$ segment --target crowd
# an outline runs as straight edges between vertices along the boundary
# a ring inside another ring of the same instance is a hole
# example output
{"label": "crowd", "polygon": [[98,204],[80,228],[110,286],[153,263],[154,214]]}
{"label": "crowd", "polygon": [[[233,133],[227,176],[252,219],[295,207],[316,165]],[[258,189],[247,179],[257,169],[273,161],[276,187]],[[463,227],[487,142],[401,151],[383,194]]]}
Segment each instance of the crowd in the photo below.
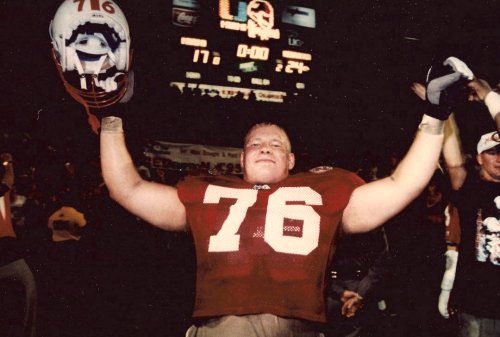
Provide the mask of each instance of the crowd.
{"label": "crowd", "polygon": [[[189,234],[184,233],[167,233],[147,226],[139,219],[129,214],[112,202],[100,175],[99,163],[95,161],[76,161],[68,157],[69,148],[58,151],[49,147],[39,156],[47,159],[38,161],[37,157],[28,155],[35,146],[29,134],[18,135],[10,132],[4,134],[3,149],[12,154],[11,166],[15,168],[15,180],[9,193],[12,227],[16,235],[16,257],[23,258],[33,276],[37,294],[32,313],[36,320],[28,324],[31,330],[22,336],[108,336],[112,335],[131,336],[164,336],[166,332],[181,336],[188,323],[192,299],[194,261]],[[0,282],[1,314],[0,324],[3,336],[21,336],[19,326],[22,326],[24,289],[15,281],[2,278]],[[12,247],[1,237],[2,265],[7,251],[12,254]],[[24,138],[23,147],[12,143],[17,141]],[[164,313],[171,318],[165,320]]]}
{"label": "crowd", "polygon": [[[3,152],[3,180],[14,233],[9,233],[8,237],[17,237],[16,255],[8,261],[21,259],[28,286],[24,289],[8,278],[0,281],[2,296],[8,306],[3,306],[2,324],[11,336],[16,336],[15,326],[27,326],[24,335],[56,336],[163,335],[181,336],[193,321],[190,316],[195,297],[195,257],[191,234],[184,232],[168,232],[146,225],[142,217],[136,217],[113,201],[100,173],[102,169],[97,157],[84,162],[72,160],[70,148],[62,151],[33,144],[31,135],[4,132],[3,146],[13,151]],[[476,146],[477,162],[463,152],[456,120],[452,117],[446,123],[446,138],[441,165],[418,198],[398,214],[384,223],[381,231],[341,235],[334,260],[328,270],[331,277],[327,298],[328,324],[322,328],[326,336],[456,336],[464,323],[471,332],[463,336],[491,336],[479,334],[481,324],[494,326],[495,314],[490,307],[476,306],[475,298],[494,297],[497,293],[493,284],[485,289],[485,293],[467,298],[462,295],[484,288],[468,285],[486,273],[494,273],[498,262],[495,243],[498,202],[494,197],[498,192],[498,133],[490,132],[481,136]],[[465,182],[466,172],[479,173],[482,194],[489,190],[490,194],[478,199],[484,201],[484,205],[475,206],[472,217],[466,213],[458,217],[454,203],[462,209],[470,203],[468,191],[461,199],[453,193]],[[402,159],[390,151],[386,158],[362,161],[367,164],[354,170],[366,181],[377,181],[393,173]],[[462,229],[469,246],[466,256],[473,252],[471,260],[459,263],[454,284],[457,253],[462,245],[456,223],[468,216],[473,220],[481,237]],[[166,173],[148,169],[146,158],[136,158],[137,169],[147,181],[174,184],[178,181],[165,180]],[[330,171],[331,166],[311,169],[315,174]],[[45,150],[36,157],[29,155],[33,148]],[[475,266],[476,255],[480,263],[489,263],[493,266]],[[470,268],[478,268],[478,274],[471,279]],[[28,297],[31,309],[18,299]],[[3,239],[2,248],[11,247]],[[494,281],[497,277],[489,275],[487,279]],[[489,199],[496,201],[488,207]],[[488,107],[495,109],[495,102]],[[47,160],[32,160],[42,157]]]}
{"label": "crowd", "polygon": [[[56,156],[49,147],[46,152],[54,162],[50,169],[20,161],[27,156],[16,148],[10,161],[17,169],[15,182],[10,190],[12,222],[25,258],[35,278],[38,291],[37,335],[46,336],[107,336],[111,334],[127,336],[182,335],[191,322],[190,312],[194,299],[195,261],[191,235],[183,232],[164,232],[147,225],[111,200],[100,174],[100,164],[93,160],[77,165],[65,155]],[[451,311],[451,319],[446,319],[438,312],[438,301],[444,272],[447,246],[457,246],[446,234],[450,219],[448,204],[451,192],[447,171],[437,170],[424,191],[410,206],[385,224],[381,233],[369,233],[364,240],[362,235],[349,235],[342,239],[331,268],[332,278],[330,300],[340,303],[329,307],[332,323],[325,331],[332,336],[455,336],[459,325],[457,316]],[[366,181],[375,181],[390,174],[400,161],[393,152],[387,158],[358,168],[359,175]],[[347,307],[342,310],[344,291],[352,291],[359,304],[353,304],[354,312],[347,315]],[[3,282],[6,304],[19,297],[15,285]],[[358,288],[368,276],[377,281],[363,290]],[[153,169],[147,179],[164,183],[163,175],[156,175]],[[353,280],[342,281],[346,289],[335,285],[346,275]],[[342,326],[354,326],[354,334],[348,334]],[[29,148],[30,137],[24,133],[24,144]],[[10,134],[3,139],[19,139],[18,135]],[[472,162],[467,162],[476,172],[479,167]],[[144,167],[148,163],[137,160]],[[13,321],[5,322],[10,327]]]}

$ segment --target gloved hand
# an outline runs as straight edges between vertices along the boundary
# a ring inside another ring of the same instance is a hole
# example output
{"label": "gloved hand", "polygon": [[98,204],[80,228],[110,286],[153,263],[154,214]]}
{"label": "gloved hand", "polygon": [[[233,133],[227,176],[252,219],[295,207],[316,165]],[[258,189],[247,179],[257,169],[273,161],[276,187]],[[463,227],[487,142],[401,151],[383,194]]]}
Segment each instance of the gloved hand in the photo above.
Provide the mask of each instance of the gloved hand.
{"label": "gloved hand", "polygon": [[105,78],[107,79],[101,80],[97,80],[97,77],[95,81],[96,86],[101,88],[107,92],[112,92],[117,90],[118,88],[118,83],[121,78],[124,74],[125,73],[118,72],[113,76]]}
{"label": "gloved hand", "polygon": [[446,120],[451,112],[459,103],[467,101],[466,86],[468,82],[474,78],[473,73],[464,62],[455,57],[449,57],[441,65],[433,66],[429,69],[426,80],[427,84],[426,92],[427,100],[431,103],[431,107],[427,113],[430,116],[442,120]]}
{"label": "gloved hand", "polygon": [[461,73],[463,77],[470,81],[474,79],[474,75],[473,73],[465,63],[459,59],[455,57],[451,56],[446,59],[443,64],[444,65],[450,66],[453,70],[453,71]]}

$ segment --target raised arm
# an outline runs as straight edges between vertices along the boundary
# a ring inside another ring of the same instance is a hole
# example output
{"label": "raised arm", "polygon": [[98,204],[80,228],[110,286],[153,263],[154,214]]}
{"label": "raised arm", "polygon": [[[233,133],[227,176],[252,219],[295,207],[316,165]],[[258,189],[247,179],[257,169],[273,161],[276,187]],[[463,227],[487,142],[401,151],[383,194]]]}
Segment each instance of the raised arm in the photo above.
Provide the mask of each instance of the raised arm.
{"label": "raised arm", "polygon": [[462,99],[458,93],[462,92],[464,79],[473,80],[473,74],[464,62],[454,57],[449,57],[442,64],[431,67],[428,73],[426,87],[413,85],[412,89],[420,97],[428,102],[427,111],[423,118],[413,143],[408,152],[391,176],[380,180],[363,185],[355,189],[343,214],[343,229],[348,232],[361,232],[368,231],[382,224],[401,211],[414,199],[420,194],[431,178],[437,166],[444,138],[444,125],[458,99]]}
{"label": "raised arm", "polygon": [[168,230],[187,230],[185,209],[178,196],[176,188],[142,179],[137,170],[127,149],[121,119],[117,117],[107,117],[102,120],[100,140],[102,175],[112,198],[130,212],[155,226]]}
{"label": "raised arm", "polygon": [[[457,190],[462,186],[467,174],[464,164],[465,160],[459,135],[459,131],[453,112],[445,123],[443,149],[443,156],[445,160],[447,168],[450,178],[450,182],[453,189]],[[424,85],[420,83],[413,83],[411,89],[418,97],[425,101],[426,99],[426,89]],[[481,96],[483,100],[486,93],[481,92]],[[479,98],[474,98],[471,95],[470,100],[479,100]]]}
{"label": "raised arm", "polygon": [[449,118],[445,123],[444,135],[443,151],[442,151],[450,179],[451,186],[455,191],[461,188],[467,176],[467,171],[464,166],[465,162],[465,157],[462,149],[458,126],[457,125],[453,114],[451,114]]}
{"label": "raised arm", "polygon": [[[467,176],[467,171],[464,166],[465,159],[461,145],[459,133],[459,129],[452,113],[445,125],[445,138],[443,146],[443,154],[450,178],[451,186],[455,191],[461,188]],[[496,122],[497,130],[500,130],[500,95],[492,90],[489,84],[484,80],[476,78],[468,83],[468,87],[472,89],[469,100],[478,101],[485,103],[492,117]]]}
{"label": "raised arm", "polygon": [[443,140],[442,127],[440,131],[431,126],[429,131],[427,125],[443,123],[424,114],[424,119],[411,147],[392,175],[386,178],[363,185],[355,189],[344,212],[342,220],[344,231],[353,233],[369,231],[382,224],[401,211],[414,199],[420,194],[434,173],[440,153]]}

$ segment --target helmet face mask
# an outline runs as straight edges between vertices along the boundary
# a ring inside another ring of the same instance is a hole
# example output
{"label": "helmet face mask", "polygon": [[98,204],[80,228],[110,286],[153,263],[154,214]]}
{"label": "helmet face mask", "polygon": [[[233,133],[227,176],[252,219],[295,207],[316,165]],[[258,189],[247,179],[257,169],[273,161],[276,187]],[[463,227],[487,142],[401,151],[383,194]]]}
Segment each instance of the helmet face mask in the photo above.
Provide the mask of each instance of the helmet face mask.
{"label": "helmet face mask", "polygon": [[[120,100],[124,95],[128,85],[127,74],[131,62],[130,38],[128,24],[123,13],[116,3],[110,0],[65,0],[58,8],[49,28],[53,49],[53,58],[62,80],[67,91],[80,103],[89,107],[98,108],[106,107]],[[110,78],[117,83],[111,86],[103,84],[109,82]]]}
{"label": "helmet face mask", "polygon": [[[76,52],[76,55],[66,55],[66,66],[67,70],[71,69],[78,70],[74,61],[80,60],[84,74],[91,74],[100,73],[114,66],[119,70],[125,70],[123,65],[116,65],[117,51],[121,42],[117,33],[107,25],[86,23],[88,24],[80,26],[73,32],[72,36],[68,39],[66,48],[70,48]],[[102,55],[108,56],[102,63],[100,67],[97,66]]]}

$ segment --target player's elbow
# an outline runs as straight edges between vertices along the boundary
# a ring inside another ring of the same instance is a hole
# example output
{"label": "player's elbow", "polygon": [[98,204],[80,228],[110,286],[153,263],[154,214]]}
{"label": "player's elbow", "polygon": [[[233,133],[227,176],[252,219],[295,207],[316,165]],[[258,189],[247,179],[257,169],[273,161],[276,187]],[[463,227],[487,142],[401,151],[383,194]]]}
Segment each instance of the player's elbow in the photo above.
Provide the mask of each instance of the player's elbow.
{"label": "player's elbow", "polygon": [[164,230],[171,231],[186,231],[190,230],[186,222],[185,215],[179,214],[180,215],[170,217],[168,220],[159,221],[152,223],[155,226]]}

